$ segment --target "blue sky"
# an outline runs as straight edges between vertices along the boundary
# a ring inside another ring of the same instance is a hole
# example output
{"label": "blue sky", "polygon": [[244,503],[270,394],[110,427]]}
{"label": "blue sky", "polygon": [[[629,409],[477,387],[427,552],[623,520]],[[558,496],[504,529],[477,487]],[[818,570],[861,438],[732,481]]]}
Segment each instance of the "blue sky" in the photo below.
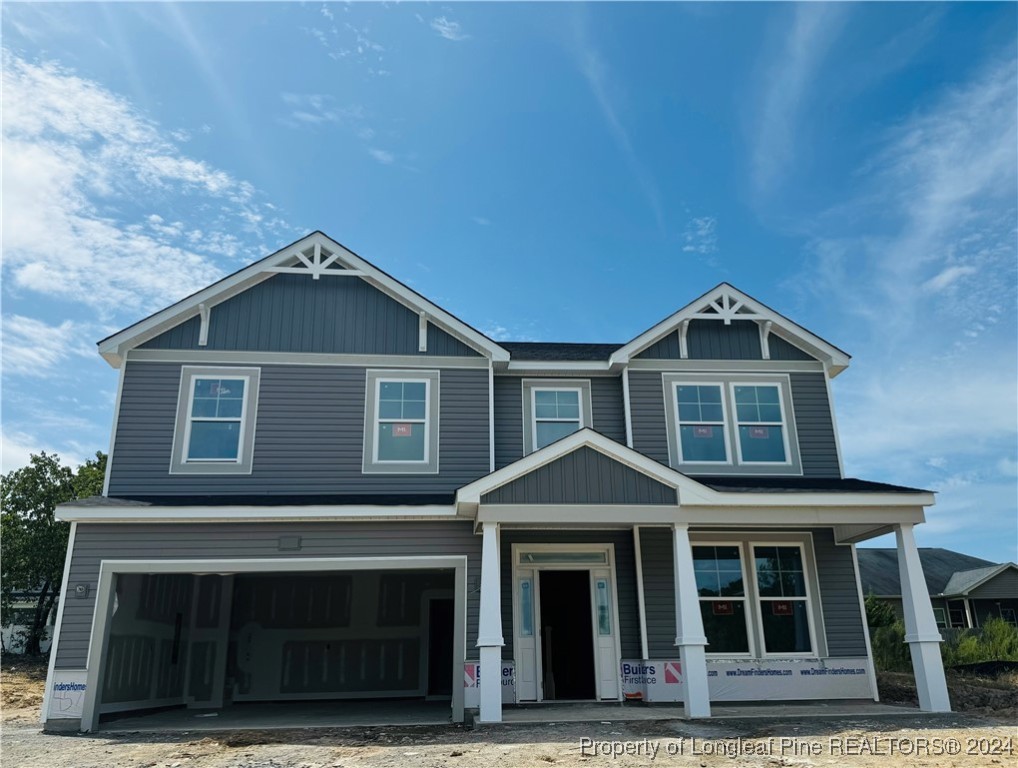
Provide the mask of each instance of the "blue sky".
{"label": "blue sky", "polygon": [[8,471],[42,448],[75,462],[108,445],[116,375],[95,353],[94,341],[314,229],[320,229],[497,339],[624,342],[720,281],[730,282],[855,355],[852,367],[833,382],[847,474],[938,490],[938,502],[917,534],[921,545],[951,547],[996,560],[1018,560],[1018,351],[1016,301],[1018,6],[1011,4],[240,4],[3,4],[3,468]]}

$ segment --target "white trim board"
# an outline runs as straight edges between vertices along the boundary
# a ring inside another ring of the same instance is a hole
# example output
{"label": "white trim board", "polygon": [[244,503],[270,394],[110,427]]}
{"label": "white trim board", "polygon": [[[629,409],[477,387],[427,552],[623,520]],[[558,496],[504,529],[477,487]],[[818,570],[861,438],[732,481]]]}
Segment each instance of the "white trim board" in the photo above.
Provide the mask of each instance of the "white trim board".
{"label": "white trim board", "polygon": [[356,520],[420,520],[457,518],[457,512],[453,505],[403,506],[341,506],[337,505],[279,506],[229,505],[211,507],[191,506],[155,506],[139,505],[94,506],[69,503],[57,506],[55,516],[58,520],[76,522],[131,522],[135,523],[154,522],[159,523],[176,522],[331,521]]}
{"label": "white trim board", "polygon": [[[113,368],[121,365],[124,352],[199,314],[203,304],[209,309],[281,272],[301,272],[316,280],[322,272],[309,263],[303,252],[313,247],[317,255],[323,247],[332,254],[327,261],[343,266],[344,270],[331,270],[340,276],[363,280],[418,314],[425,312],[430,322],[496,362],[508,362],[510,357],[507,350],[319,231],[315,231],[297,241],[99,342],[99,352]],[[295,259],[306,266],[293,269],[284,266]]]}

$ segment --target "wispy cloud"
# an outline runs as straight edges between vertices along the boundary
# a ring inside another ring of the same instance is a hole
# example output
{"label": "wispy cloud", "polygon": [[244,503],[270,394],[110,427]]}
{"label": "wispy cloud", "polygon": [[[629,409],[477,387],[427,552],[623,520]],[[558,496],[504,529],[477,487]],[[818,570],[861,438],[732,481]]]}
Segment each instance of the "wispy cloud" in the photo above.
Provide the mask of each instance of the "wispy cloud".
{"label": "wispy cloud", "polygon": [[683,234],[684,244],[682,248],[683,252],[704,255],[709,255],[715,253],[717,249],[717,221],[713,216],[694,217],[689,221]]}
{"label": "wispy cloud", "polygon": [[610,71],[594,42],[590,33],[585,8],[576,5],[573,14],[573,51],[578,68],[584,77],[613,139],[621,151],[625,160],[652,210],[659,229],[664,230],[664,215],[660,192],[655,181],[640,159],[631,139],[630,134],[620,117],[610,92],[612,91]]}
{"label": "wispy cloud", "polygon": [[455,41],[467,40],[470,36],[464,32],[460,23],[455,21],[450,20],[444,16],[433,18],[429,26],[442,37],[448,40]]}
{"label": "wispy cloud", "polygon": [[396,158],[392,152],[376,148],[369,148],[368,152],[375,160],[384,165],[390,165],[394,163]]}
{"label": "wispy cloud", "polygon": [[373,134],[369,126],[365,126],[366,113],[363,107],[356,104],[343,107],[338,106],[334,97],[327,94],[282,92],[279,97],[290,110],[289,114],[279,119],[281,123],[290,127],[316,127],[326,124],[340,124],[349,126],[359,132],[366,130]]}
{"label": "wispy cloud", "polygon": [[808,94],[829,47],[843,23],[846,8],[837,3],[797,3],[788,8],[793,17],[789,30],[775,61],[767,70],[758,117],[751,126],[753,179],[758,190],[765,191],[773,187],[791,164],[796,145],[796,125],[801,103]]}
{"label": "wispy cloud", "polygon": [[1013,464],[1018,433],[1018,366],[1015,361],[1018,267],[1018,211],[1018,62],[1011,55],[978,68],[967,82],[944,90],[875,140],[876,149],[857,175],[854,194],[835,209],[812,218],[814,234],[797,284],[808,298],[828,309],[828,315],[852,317],[839,341],[866,350],[837,386],[840,431],[849,473],[940,489],[926,536],[955,530],[967,514],[990,518],[1014,540],[1015,482],[1005,471]]}
{"label": "wispy cloud", "polygon": [[51,373],[73,356],[92,358],[95,349],[83,342],[75,323],[68,319],[55,326],[37,319],[13,314],[2,316],[2,339],[3,343],[2,370],[4,376],[44,377]]}
{"label": "wispy cloud", "polygon": [[473,216],[472,221],[476,224],[480,226],[488,226],[491,224],[490,220],[484,217],[478,216]]}

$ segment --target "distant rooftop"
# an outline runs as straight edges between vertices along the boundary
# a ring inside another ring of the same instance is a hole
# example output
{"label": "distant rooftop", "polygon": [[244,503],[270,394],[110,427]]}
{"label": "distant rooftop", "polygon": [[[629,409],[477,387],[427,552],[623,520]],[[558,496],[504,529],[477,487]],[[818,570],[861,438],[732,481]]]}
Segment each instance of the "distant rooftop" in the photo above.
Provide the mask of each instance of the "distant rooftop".
{"label": "distant rooftop", "polygon": [[533,342],[498,342],[500,346],[510,352],[512,360],[519,361],[596,361],[607,360],[614,351],[620,348],[624,344]]}

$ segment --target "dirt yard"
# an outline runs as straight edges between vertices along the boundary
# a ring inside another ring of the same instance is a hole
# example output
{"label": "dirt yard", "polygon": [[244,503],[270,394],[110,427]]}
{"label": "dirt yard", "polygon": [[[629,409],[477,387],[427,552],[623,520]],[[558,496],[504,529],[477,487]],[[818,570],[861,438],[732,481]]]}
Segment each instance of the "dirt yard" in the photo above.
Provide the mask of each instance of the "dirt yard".
{"label": "dirt yard", "polygon": [[[22,768],[123,768],[394,768],[411,765],[448,767],[646,765],[767,767],[856,766],[867,768],[884,765],[889,757],[902,767],[935,766],[1015,765],[1018,746],[1018,688],[1014,680],[996,681],[950,678],[957,705],[976,711],[943,716],[911,715],[875,718],[778,720],[767,718],[697,722],[672,721],[578,724],[484,727],[317,729],[217,733],[113,734],[94,737],[42,735],[37,721],[46,667],[39,665],[5,663],[0,681],[3,711],[0,765]],[[882,676],[881,684],[884,700],[908,703],[915,695],[908,675]]]}

